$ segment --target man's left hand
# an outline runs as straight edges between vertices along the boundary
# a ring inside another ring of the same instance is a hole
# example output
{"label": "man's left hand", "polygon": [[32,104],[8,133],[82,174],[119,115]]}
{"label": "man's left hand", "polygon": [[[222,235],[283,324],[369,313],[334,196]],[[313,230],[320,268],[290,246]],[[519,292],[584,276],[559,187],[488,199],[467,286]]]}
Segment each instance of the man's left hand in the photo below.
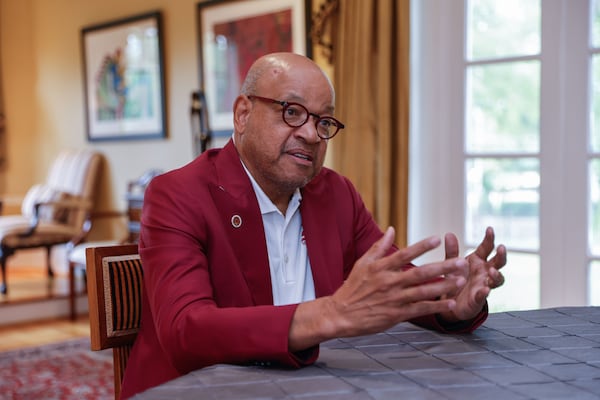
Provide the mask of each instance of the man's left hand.
{"label": "man's left hand", "polygon": [[[456,306],[454,310],[439,315],[448,322],[466,321],[475,318],[481,311],[491,290],[501,286],[504,282],[504,277],[499,270],[506,264],[506,249],[504,245],[499,245],[496,249],[494,242],[494,232],[492,228],[487,227],[483,241],[478,246],[475,251],[466,257],[468,264],[465,278],[467,282],[459,290],[447,297],[456,299]],[[454,234],[448,232],[445,236],[445,247],[446,259],[458,257],[459,253],[458,240]],[[495,249],[496,253],[490,258]]]}

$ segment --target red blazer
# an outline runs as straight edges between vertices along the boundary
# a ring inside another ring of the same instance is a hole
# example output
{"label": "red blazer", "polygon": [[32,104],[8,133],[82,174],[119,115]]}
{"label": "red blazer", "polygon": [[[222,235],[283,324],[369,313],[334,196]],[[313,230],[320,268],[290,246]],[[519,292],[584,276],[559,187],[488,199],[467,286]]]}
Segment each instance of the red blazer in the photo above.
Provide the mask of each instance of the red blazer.
{"label": "red blazer", "polygon": [[[219,363],[268,362],[285,366],[298,367],[312,363],[318,358],[318,346],[296,355],[289,352],[287,340],[290,323],[297,305],[273,306],[267,248],[259,205],[232,141],[221,150],[215,149],[204,153],[186,166],[154,178],[146,190],[141,221],[140,252],[144,270],[144,286],[141,328],[130,356],[124,377],[122,399],[196,369]],[[317,297],[333,294],[349,273],[354,263],[382,234],[354,187],[347,179],[324,167],[319,175],[302,189],[301,216]],[[446,331],[432,315],[412,322],[434,329]],[[486,309],[476,321],[460,328],[464,331],[471,331],[482,323],[487,315]]]}

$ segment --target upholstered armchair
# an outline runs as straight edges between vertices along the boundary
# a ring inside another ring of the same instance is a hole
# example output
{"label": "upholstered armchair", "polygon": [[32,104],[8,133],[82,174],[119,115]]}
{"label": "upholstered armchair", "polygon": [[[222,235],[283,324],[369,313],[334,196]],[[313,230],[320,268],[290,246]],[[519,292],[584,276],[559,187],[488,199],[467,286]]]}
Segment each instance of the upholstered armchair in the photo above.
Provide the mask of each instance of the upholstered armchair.
{"label": "upholstered armchair", "polygon": [[7,294],[7,282],[6,278],[7,260],[19,249],[46,248],[48,277],[54,276],[51,264],[51,247],[71,242],[78,243],[86,235],[90,225],[90,214],[92,209],[97,178],[100,170],[101,157],[98,152],[83,150],[66,150],[60,153],[51,165],[45,183],[35,185],[29,189],[21,205],[21,214],[15,215],[0,216],[0,263],[2,278],[0,293]]}

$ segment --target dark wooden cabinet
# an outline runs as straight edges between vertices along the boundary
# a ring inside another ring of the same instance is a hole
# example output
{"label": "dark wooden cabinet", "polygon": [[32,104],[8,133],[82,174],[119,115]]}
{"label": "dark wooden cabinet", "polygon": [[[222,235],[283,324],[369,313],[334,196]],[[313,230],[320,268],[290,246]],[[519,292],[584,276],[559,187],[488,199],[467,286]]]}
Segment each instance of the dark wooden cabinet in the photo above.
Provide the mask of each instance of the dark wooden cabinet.
{"label": "dark wooden cabinet", "polygon": [[132,194],[128,193],[126,197],[127,199],[127,206],[128,228],[129,234],[128,241],[136,244],[139,238],[141,213],[143,204],[143,193],[139,194],[136,193]]}

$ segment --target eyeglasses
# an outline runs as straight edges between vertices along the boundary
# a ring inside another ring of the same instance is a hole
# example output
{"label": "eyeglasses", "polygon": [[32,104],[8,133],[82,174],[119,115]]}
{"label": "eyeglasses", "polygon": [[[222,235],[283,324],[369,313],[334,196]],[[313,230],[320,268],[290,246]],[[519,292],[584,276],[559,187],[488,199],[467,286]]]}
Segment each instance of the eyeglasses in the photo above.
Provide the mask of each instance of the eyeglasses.
{"label": "eyeglasses", "polygon": [[256,99],[268,103],[274,103],[283,106],[282,113],[283,120],[289,127],[301,127],[308,121],[310,116],[315,117],[315,126],[319,137],[323,139],[330,139],[336,135],[340,129],[344,129],[344,124],[332,117],[328,116],[320,116],[314,113],[309,112],[306,107],[298,103],[282,101],[264,97],[252,95],[246,96],[251,100]]}

